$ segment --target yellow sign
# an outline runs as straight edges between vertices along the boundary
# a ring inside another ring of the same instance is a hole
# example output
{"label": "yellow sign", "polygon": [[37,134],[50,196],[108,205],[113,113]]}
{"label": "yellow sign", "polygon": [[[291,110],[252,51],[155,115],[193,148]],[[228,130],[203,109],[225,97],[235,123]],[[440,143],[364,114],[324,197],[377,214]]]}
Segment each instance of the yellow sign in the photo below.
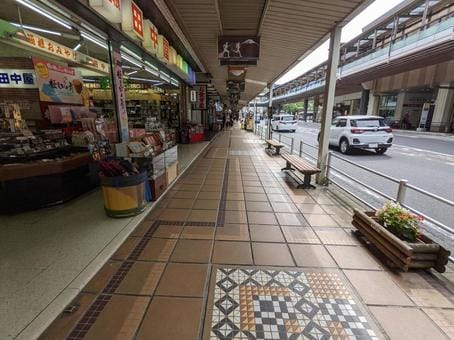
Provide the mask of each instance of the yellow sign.
{"label": "yellow sign", "polygon": [[74,62],[105,74],[109,73],[109,68],[108,64],[102,61],[83,54],[61,44],[24,29],[25,37],[20,30],[17,34],[21,43],[51,55],[60,57],[60,58]]}
{"label": "yellow sign", "polygon": [[47,79],[49,78],[49,71],[45,63],[41,62],[38,62],[35,66],[35,71],[36,73],[40,78]]}

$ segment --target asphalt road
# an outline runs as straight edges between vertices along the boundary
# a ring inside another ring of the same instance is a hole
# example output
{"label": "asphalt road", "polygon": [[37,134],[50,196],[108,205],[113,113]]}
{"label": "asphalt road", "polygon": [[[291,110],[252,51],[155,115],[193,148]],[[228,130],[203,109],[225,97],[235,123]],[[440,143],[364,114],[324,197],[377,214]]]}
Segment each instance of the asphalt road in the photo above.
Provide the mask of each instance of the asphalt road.
{"label": "asphalt road", "polygon": [[[394,132],[395,138],[393,146],[383,155],[378,155],[374,152],[360,150],[346,156],[340,154],[337,148],[331,148],[334,154],[332,158],[332,166],[392,198],[396,198],[398,184],[388,179],[383,178],[344,161],[335,156],[341,156],[358,165],[369,168],[399,180],[406,179],[409,184],[430,192],[449,200],[454,201],[454,136],[441,136]],[[406,195],[405,204],[438,221],[452,229],[452,234],[433,224],[427,223],[425,232],[446,246],[454,253],[454,208],[448,205],[408,188]],[[319,129],[317,124],[300,122],[295,133],[281,132],[281,142],[290,146],[293,137],[295,154],[299,151],[299,141],[303,141],[304,156],[313,161],[317,154],[317,149],[308,145],[318,146],[317,139]],[[334,180],[356,194],[362,199],[376,207],[381,206],[387,199],[358,184],[333,170],[331,175]],[[272,138],[279,139],[275,131]]]}

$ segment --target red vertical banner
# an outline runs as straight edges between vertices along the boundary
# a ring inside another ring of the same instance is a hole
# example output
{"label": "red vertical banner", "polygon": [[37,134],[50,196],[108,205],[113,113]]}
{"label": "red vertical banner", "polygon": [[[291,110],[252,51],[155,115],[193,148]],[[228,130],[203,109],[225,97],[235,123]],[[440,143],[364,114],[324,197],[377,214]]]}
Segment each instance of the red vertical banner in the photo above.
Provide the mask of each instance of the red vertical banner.
{"label": "red vertical banner", "polygon": [[143,37],[143,14],[139,7],[133,2],[131,4],[132,19],[133,25],[133,29],[139,36]]}
{"label": "red vertical banner", "polygon": [[164,38],[163,41],[163,54],[164,58],[168,61],[170,61],[170,52],[169,48],[170,48],[168,40]]}

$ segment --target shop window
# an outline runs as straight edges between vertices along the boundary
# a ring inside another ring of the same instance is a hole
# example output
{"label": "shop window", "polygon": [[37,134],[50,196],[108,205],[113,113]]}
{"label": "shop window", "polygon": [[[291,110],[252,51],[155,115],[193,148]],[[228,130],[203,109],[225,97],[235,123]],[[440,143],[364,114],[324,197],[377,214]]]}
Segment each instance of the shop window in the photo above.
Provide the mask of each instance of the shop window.
{"label": "shop window", "polygon": [[[7,5],[0,15],[2,29],[8,31],[11,36],[1,40],[0,48],[0,184],[5,190],[0,191],[0,212],[13,212],[37,208],[65,201],[94,188],[98,183],[97,162],[111,153],[111,145],[118,141],[115,109],[111,98],[101,107],[94,100],[97,91],[103,91],[112,98],[110,66],[106,41],[95,35],[95,29],[84,38],[75,34],[70,25],[63,25],[19,4],[12,12]],[[22,20],[22,26],[17,24]]]}
{"label": "shop window", "polygon": [[397,103],[397,95],[391,95],[387,96],[381,96],[380,99],[379,111],[379,115],[386,118],[395,116],[395,114]]}

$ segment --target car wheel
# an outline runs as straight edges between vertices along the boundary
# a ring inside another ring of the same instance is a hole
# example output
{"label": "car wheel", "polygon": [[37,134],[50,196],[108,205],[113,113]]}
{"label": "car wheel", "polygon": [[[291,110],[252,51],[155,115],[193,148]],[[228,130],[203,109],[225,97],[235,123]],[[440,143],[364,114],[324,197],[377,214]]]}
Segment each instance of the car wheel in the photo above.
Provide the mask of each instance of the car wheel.
{"label": "car wheel", "polygon": [[350,148],[348,140],[346,138],[342,138],[339,145],[340,152],[343,154],[348,154],[350,152]]}
{"label": "car wheel", "polygon": [[377,152],[375,153],[380,154],[384,154],[387,150],[387,148],[378,148],[374,150]]}

